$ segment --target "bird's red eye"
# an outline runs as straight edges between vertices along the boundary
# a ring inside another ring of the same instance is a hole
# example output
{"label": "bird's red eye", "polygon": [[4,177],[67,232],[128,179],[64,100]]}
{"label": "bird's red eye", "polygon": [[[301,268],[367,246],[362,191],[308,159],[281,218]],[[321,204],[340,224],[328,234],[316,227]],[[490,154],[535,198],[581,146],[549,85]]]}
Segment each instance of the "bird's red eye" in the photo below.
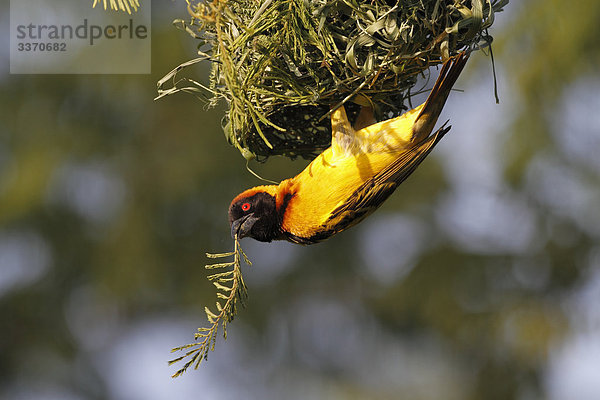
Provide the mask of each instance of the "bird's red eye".
{"label": "bird's red eye", "polygon": [[248,202],[244,203],[243,203],[241,207],[243,211],[248,211],[251,207],[250,203],[246,203]]}

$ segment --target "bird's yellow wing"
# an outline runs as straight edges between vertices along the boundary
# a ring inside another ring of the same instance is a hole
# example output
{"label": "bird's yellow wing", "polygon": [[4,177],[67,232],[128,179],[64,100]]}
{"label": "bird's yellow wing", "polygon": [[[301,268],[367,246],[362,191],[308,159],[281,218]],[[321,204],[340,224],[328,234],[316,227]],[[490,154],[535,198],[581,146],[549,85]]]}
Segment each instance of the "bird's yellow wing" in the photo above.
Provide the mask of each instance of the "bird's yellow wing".
{"label": "bird's yellow wing", "polygon": [[446,127],[439,130],[429,138],[421,143],[392,153],[385,152],[381,153],[363,154],[357,157],[334,157],[329,149],[311,163],[306,169],[293,179],[286,181],[281,185],[289,185],[284,192],[293,194],[286,205],[289,209],[284,215],[283,228],[292,235],[291,239],[300,243],[314,243],[325,239],[338,232],[342,231],[359,222],[382,204],[392,193],[420,164],[450,128]]}
{"label": "bird's yellow wing", "polygon": [[450,127],[440,129],[433,135],[421,144],[415,146],[404,152],[392,163],[370,179],[366,181],[344,202],[331,212],[327,220],[322,225],[328,233],[327,237],[334,233],[342,231],[359,222],[381,205],[408,176],[414,171],[427,156],[433,148],[450,129]]}
{"label": "bird's yellow wing", "polygon": [[280,184],[280,192],[288,195],[283,214],[282,228],[291,235],[290,240],[305,243],[318,242],[359,222],[384,202],[391,194],[419,165],[450,128],[442,128],[433,134],[431,133],[451,89],[467,61],[468,54],[464,53],[445,63],[435,84],[426,102],[398,117],[372,125],[356,131],[352,128],[342,107],[332,113],[332,146],[323,152],[298,175]]}

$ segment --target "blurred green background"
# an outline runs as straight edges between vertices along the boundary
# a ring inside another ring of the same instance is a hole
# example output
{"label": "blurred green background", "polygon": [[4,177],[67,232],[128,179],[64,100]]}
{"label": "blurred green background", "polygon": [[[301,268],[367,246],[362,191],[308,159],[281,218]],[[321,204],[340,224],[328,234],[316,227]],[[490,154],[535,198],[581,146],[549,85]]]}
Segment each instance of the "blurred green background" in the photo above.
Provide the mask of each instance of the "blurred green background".
{"label": "blurred green background", "polygon": [[[232,246],[226,214],[230,200],[243,189],[262,183],[246,171],[244,158],[227,144],[220,127],[223,109],[208,110],[191,95],[179,94],[154,102],[156,81],[178,64],[194,57],[195,41],[171,26],[172,19],[186,17],[185,1],[152,1],[152,75],[10,75],[8,71],[8,0],[2,0],[0,15],[0,312],[0,398],[7,399],[517,399],[600,399],[600,76],[600,1],[513,0],[491,28],[501,104],[495,105],[490,58],[475,52],[449,101],[441,120],[451,119],[453,129],[423,165],[378,211],[358,226],[322,244],[306,247],[283,243],[261,244],[245,238],[242,243],[254,265],[243,272],[250,291],[249,305],[228,328],[228,341],[219,340],[207,363],[175,380],[169,378],[178,366],[167,366],[170,348],[190,342],[197,327],[206,325],[204,306],[214,304],[215,292],[206,279],[204,252],[229,251]],[[254,169],[275,181],[296,174],[306,162],[274,158]],[[193,70],[201,80],[207,73],[207,65]]]}

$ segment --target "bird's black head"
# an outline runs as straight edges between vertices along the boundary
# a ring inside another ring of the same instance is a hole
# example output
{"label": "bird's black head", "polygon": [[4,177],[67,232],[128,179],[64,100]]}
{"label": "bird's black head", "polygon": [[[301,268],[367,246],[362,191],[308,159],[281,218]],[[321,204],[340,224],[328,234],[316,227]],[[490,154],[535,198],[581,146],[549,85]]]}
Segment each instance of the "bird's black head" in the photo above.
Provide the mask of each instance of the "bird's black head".
{"label": "bird's black head", "polygon": [[273,195],[265,191],[255,188],[246,191],[236,197],[232,202],[229,209],[229,221],[231,228],[231,233],[233,238],[237,234],[238,238],[251,237],[259,241],[268,242],[277,239],[281,236],[280,223],[276,208],[276,199]]}

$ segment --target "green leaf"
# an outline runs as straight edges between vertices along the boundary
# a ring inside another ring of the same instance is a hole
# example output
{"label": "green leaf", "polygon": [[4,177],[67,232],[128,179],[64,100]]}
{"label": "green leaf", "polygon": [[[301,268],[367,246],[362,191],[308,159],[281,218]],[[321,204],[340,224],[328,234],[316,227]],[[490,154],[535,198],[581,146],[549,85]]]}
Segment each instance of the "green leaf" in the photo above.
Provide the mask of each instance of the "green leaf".
{"label": "green leaf", "polygon": [[103,1],[98,0],[94,0],[92,7],[95,8],[98,3],[102,2],[103,6],[106,11],[107,7],[107,2],[112,10],[117,10],[124,11],[131,15],[131,11],[136,12],[140,6],[138,0],[101,0]]}
{"label": "green leaf", "polygon": [[[238,311],[238,301],[243,307],[248,296],[247,288],[244,282],[241,270],[241,262],[242,258],[248,265],[252,264],[243,251],[236,236],[233,252],[215,254],[207,253],[207,257],[214,259],[233,256],[233,261],[208,265],[204,268],[209,270],[227,268],[231,268],[231,270],[209,275],[208,278],[218,290],[216,294],[217,300],[216,304],[217,314],[205,306],[205,311],[210,327],[200,327],[193,337],[201,341],[174,348],[172,352],[187,350],[186,354],[169,361],[169,365],[188,359],[186,363],[176,372],[171,376],[174,378],[180,376],[191,366],[198,368],[202,361],[207,359],[209,351],[214,351],[219,326],[222,326],[223,338],[227,339],[227,324],[233,320]],[[231,283],[230,288],[222,283]]]}

